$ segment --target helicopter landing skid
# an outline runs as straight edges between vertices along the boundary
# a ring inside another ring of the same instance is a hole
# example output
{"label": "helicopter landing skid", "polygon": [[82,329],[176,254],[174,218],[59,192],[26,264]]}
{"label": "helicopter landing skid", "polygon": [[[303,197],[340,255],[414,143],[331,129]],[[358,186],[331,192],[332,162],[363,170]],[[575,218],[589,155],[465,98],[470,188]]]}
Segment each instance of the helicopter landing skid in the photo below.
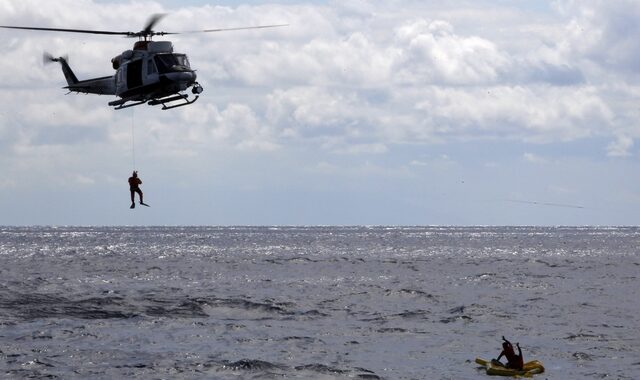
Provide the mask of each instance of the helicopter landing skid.
{"label": "helicopter landing skid", "polygon": [[124,104],[130,100],[126,99],[120,99],[120,100],[109,102],[108,105],[116,107],[113,109],[117,110],[121,109],[135,106],[140,105],[146,103],[146,101],[141,101],[133,103],[128,104]]}
{"label": "helicopter landing skid", "polygon": [[[157,105],[162,104],[162,110],[165,110],[179,107],[191,104],[195,102],[199,97],[197,94],[194,99],[190,100],[188,99],[188,95],[184,94],[176,94],[178,95],[157,99],[153,99],[146,104],[151,105]],[[176,101],[181,101],[183,102],[176,104],[169,104]]]}
{"label": "helicopter landing skid", "polygon": [[[117,110],[131,107],[147,103],[149,105],[157,105],[162,104],[162,109],[165,110],[179,107],[191,104],[195,102],[199,97],[197,94],[192,100],[188,100],[188,95],[184,94],[176,94],[178,95],[161,98],[149,100],[137,101],[132,103],[126,104],[128,102],[133,100],[130,98],[125,98],[110,102],[108,104],[115,107],[114,109]],[[177,104],[169,104],[174,102],[182,100],[182,102]]]}

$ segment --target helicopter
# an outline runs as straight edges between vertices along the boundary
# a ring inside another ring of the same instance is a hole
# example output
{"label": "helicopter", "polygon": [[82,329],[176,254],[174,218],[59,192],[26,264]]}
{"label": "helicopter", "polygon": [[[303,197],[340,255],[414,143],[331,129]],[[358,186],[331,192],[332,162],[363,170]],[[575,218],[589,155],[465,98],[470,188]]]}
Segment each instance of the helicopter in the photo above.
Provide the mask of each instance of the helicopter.
{"label": "helicopter", "polygon": [[[152,29],[166,14],[156,14],[151,16],[143,29],[138,32],[121,32],[115,31],[14,26],[0,26],[0,28],[11,29],[60,32],[112,35],[121,35],[131,38],[138,38],[131,50],[127,50],[111,59],[112,67],[116,71],[114,75],[82,80],[78,79],[69,65],[67,57],[55,57],[48,53],[44,53],[43,58],[44,63],[56,62],[60,64],[68,85],[64,88],[71,92],[104,95],[116,95],[119,99],[107,103],[116,110],[146,104],[153,106],[160,105],[165,110],[193,104],[203,91],[203,87],[196,81],[197,77],[195,70],[191,68],[187,55],[174,52],[172,41],[152,41],[153,36],[158,36],[193,33],[203,33],[281,27],[287,24],[215,29],[181,32],[157,32]],[[190,88],[195,98],[191,99],[185,91]]]}

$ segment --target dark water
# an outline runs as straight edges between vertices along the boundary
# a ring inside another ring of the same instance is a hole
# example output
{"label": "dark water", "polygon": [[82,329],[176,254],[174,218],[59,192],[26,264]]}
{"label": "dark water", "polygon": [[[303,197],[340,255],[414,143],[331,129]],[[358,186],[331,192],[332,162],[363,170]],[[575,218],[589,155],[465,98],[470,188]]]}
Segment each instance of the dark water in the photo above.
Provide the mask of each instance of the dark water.
{"label": "dark water", "polygon": [[640,228],[576,228],[334,227],[40,228],[0,228],[0,374],[7,378],[114,379],[119,378],[164,379],[475,379],[487,376],[472,362],[475,357],[491,358],[499,354],[501,334],[521,343],[526,360],[540,359],[548,370],[539,379],[640,379],[640,303],[638,298],[640,262]]}

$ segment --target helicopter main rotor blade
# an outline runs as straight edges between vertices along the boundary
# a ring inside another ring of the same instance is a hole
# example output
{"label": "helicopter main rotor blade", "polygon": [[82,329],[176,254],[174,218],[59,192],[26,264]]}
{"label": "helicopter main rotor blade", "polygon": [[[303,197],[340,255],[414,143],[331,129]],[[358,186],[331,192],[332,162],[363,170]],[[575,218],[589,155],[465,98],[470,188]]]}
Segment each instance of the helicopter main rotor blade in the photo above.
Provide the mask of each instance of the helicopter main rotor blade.
{"label": "helicopter main rotor blade", "polygon": [[0,28],[13,29],[27,30],[48,31],[64,32],[79,33],[93,34],[112,35],[117,35],[132,36],[137,33],[129,32],[103,31],[97,30],[70,29],[56,28],[29,27],[13,26],[1,26],[0,24]]}
{"label": "helicopter main rotor blade", "polygon": [[176,32],[156,32],[151,29],[157,22],[165,16],[165,14],[156,14],[151,17],[142,31],[138,32],[123,32],[113,31],[93,30],[58,28],[30,27],[16,26],[4,26],[0,25],[0,28],[24,30],[47,31],[77,33],[92,34],[107,35],[121,35],[127,37],[145,37],[157,35],[166,35],[187,34],[200,33],[221,32],[242,30],[259,29],[280,27],[289,26],[288,24],[268,25],[245,27],[228,28],[210,29],[194,31]]}
{"label": "helicopter main rotor blade", "polygon": [[289,24],[281,24],[277,25],[266,25],[260,26],[242,27],[230,28],[210,29],[194,31],[188,31],[176,33],[165,33],[168,34],[181,34],[202,33],[217,32],[234,31],[239,30],[260,29],[269,28],[282,27],[289,26]]}
{"label": "helicopter main rotor blade", "polygon": [[152,29],[162,18],[166,16],[166,14],[153,14],[149,19],[145,27],[140,33],[140,34],[145,35],[151,35],[153,31],[152,30]]}

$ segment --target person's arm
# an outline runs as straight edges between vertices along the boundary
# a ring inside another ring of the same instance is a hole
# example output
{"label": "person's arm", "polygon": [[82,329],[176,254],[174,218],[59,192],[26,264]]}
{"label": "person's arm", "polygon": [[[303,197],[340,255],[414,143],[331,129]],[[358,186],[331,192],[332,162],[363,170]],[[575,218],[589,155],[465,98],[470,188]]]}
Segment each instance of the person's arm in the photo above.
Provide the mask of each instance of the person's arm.
{"label": "person's arm", "polygon": [[516,345],[518,349],[518,364],[520,369],[522,369],[524,366],[524,360],[522,354],[521,347],[520,349],[519,343],[516,343]]}
{"label": "person's arm", "polygon": [[498,356],[496,360],[498,361],[500,360],[503,355],[504,357],[505,352],[503,351],[502,351],[499,356]]}

